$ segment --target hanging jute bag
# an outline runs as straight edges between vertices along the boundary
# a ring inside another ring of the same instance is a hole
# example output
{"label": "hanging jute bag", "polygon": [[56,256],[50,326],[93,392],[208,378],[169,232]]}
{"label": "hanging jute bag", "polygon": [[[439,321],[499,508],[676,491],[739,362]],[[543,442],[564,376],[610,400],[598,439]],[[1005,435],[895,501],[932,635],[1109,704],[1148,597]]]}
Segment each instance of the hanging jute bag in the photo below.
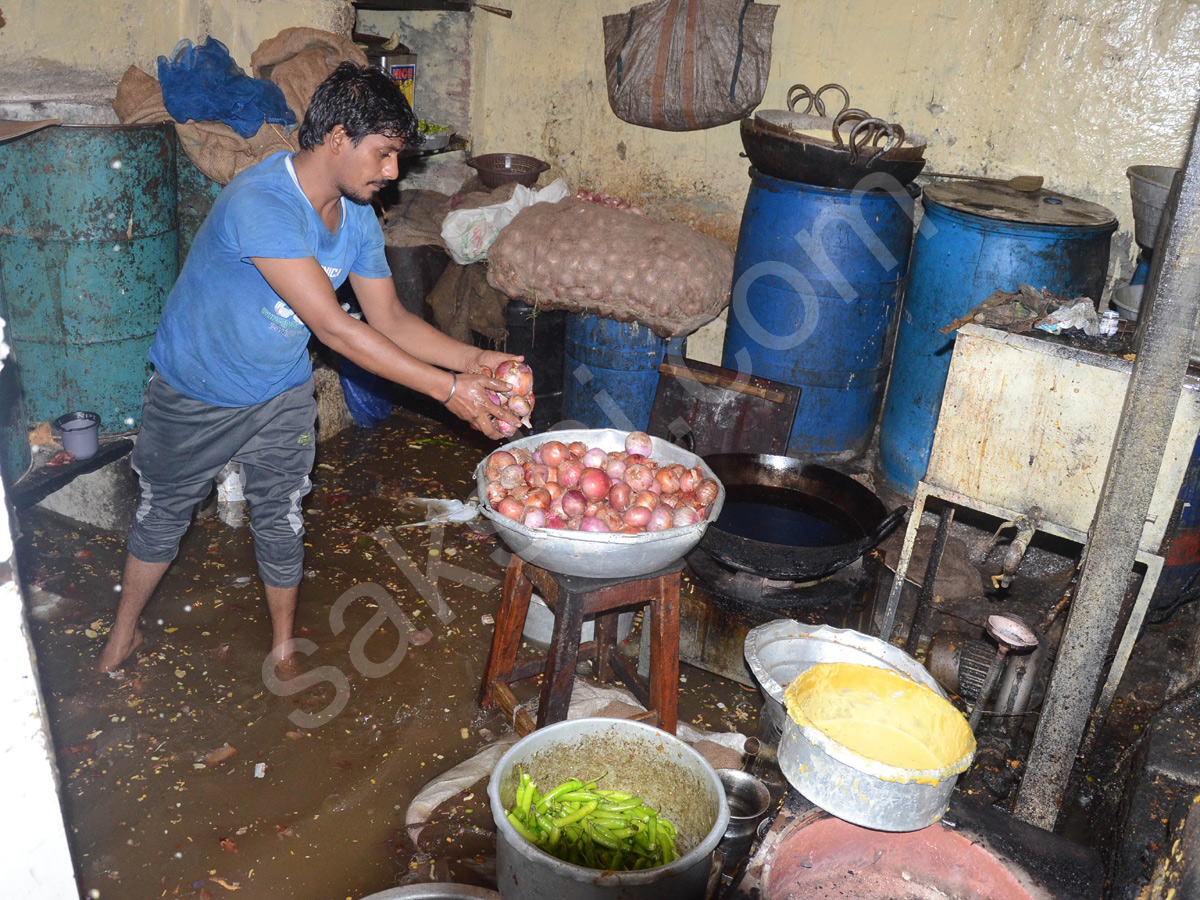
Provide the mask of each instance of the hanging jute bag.
{"label": "hanging jute bag", "polygon": [[721,125],[739,119],[760,104],[769,75],[773,26],[778,7],[745,0],[656,0],[623,13],[603,17],[607,86],[611,106],[616,116],[632,124],[672,131],[696,130]]}

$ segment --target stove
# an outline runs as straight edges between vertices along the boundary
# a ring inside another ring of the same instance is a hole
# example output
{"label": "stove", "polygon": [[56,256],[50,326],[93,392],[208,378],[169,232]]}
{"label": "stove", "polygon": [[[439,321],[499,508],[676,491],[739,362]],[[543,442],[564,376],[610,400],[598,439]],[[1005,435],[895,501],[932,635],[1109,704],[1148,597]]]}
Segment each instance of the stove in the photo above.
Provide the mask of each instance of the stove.
{"label": "stove", "polygon": [[757,686],[744,662],[744,641],[751,628],[779,618],[790,618],[805,624],[825,624],[862,630],[874,600],[882,567],[882,556],[875,551],[824,579],[803,583],[774,580],[731,569],[698,547],[688,555],[680,606],[680,658],[684,662],[752,687]]}

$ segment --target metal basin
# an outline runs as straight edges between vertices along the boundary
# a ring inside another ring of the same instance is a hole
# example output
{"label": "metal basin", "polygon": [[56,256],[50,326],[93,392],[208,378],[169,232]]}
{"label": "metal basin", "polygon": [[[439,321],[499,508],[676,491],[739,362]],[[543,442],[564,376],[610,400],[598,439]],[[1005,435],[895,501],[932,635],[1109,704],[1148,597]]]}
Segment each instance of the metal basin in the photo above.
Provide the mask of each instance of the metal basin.
{"label": "metal basin", "polygon": [[[525,561],[559,574],[596,578],[618,575],[633,577],[657,571],[679,560],[699,542],[712,520],[718,516],[725,500],[725,490],[713,470],[699,457],[662,439],[652,437],[653,459],[660,462],[681,464],[689,468],[700,466],[706,476],[717,481],[719,490],[707,520],[694,525],[635,535],[592,533],[528,527],[500,514],[488,504],[486,496],[486,458],[479,463],[475,473],[481,513],[493,523],[505,544]],[[531,451],[548,440],[577,441],[609,451],[623,450],[628,432],[611,429],[564,429],[513,441],[499,449],[527,448]]]}
{"label": "metal basin", "polygon": [[815,666],[796,679],[788,690],[789,711],[777,756],[784,776],[806,799],[835,816],[866,828],[894,832],[911,831],[927,827],[942,819],[958,776],[972,763],[976,743],[964,717],[943,698],[899,674],[881,668],[840,663]]}
{"label": "metal basin", "polygon": [[480,887],[445,883],[432,883],[395,887],[363,898],[363,900],[500,900],[501,895],[494,891]]}
{"label": "metal basin", "polygon": [[746,636],[744,656],[765,697],[764,710],[781,732],[787,717],[784,707],[784,692],[791,681],[815,664],[827,662],[844,662],[876,666],[903,674],[948,699],[948,695],[934,678],[919,662],[897,647],[861,632],[824,625],[807,626],[790,619],[778,619],[752,629]]}
{"label": "metal basin", "polygon": [[[498,762],[488,784],[488,797],[497,830],[497,883],[504,900],[543,898],[579,900],[654,900],[665,896],[676,900],[701,900],[712,866],[712,853],[730,825],[724,789],[715,769],[688,745],[673,736],[646,724],[616,719],[586,718],[561,722],[539,730],[518,741]],[[520,769],[527,771],[542,791],[570,778],[606,775],[600,786],[633,793],[669,819],[678,828],[680,857],[667,865],[642,871],[604,872],[563,862],[539,849],[517,833],[504,812],[513,805]]]}

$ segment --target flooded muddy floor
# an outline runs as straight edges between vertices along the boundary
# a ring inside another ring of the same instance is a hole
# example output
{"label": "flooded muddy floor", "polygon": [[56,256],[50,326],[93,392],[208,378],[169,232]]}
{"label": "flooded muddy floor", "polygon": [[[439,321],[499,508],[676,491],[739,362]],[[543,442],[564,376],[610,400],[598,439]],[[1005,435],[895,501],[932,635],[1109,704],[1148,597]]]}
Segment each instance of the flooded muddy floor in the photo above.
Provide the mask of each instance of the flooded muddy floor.
{"label": "flooded muddy floor", "polygon": [[[263,676],[270,631],[247,526],[211,513],[199,516],[142,622],[145,644],[115,677],[93,671],[116,607],[124,539],[34,510],[20,517],[19,562],[57,754],[66,813],[83,895],[118,900],[219,897],[354,900],[397,884],[435,880],[487,884],[492,876],[493,832],[484,781],[442,803],[414,846],[404,822],[409,803],[425,784],[511,731],[498,714],[483,715],[475,704],[507,557],[497,540],[462,524],[408,528],[423,512],[403,501],[413,497],[462,498],[471,493],[473,467],[495,445],[458,426],[399,411],[377,430],[352,429],[320,446],[306,513],[308,551],[295,633],[307,672],[289,683]],[[1090,766],[1083,772],[1059,829],[1078,842],[1102,849],[1113,842],[1142,731],[1186,654],[1196,612],[1188,607],[1168,623],[1145,628]],[[970,559],[995,526],[960,523],[952,531],[958,560],[943,561],[950,580],[932,625],[980,635],[987,614],[1013,611],[1036,623],[1055,607],[1071,576],[1076,548],[1034,546],[1012,587],[1001,592],[987,587],[1002,550],[985,566]],[[716,732],[756,733],[760,695],[734,682],[684,665],[680,688],[680,720]],[[959,784],[974,800],[1010,808],[1036,721],[1031,711],[1009,755],[984,759]],[[532,698],[537,687],[526,682],[518,696]],[[1065,614],[1046,630],[1055,641]],[[636,653],[636,626],[625,647]]]}
{"label": "flooded muddy floor", "polygon": [[[416,849],[403,826],[408,803],[430,779],[470,757],[507,730],[498,714],[481,715],[476,702],[506,561],[499,542],[466,526],[401,528],[422,516],[402,502],[409,497],[465,498],[475,464],[495,445],[467,430],[399,411],[378,430],[351,429],[319,447],[313,490],[305,503],[308,547],[296,626],[306,673],[289,683],[263,680],[271,629],[256,572],[249,530],[210,514],[197,519],[141,623],[146,642],[114,677],[93,670],[114,615],[124,539],[34,511],[22,514],[19,563],[58,760],[67,821],[84,896],[121,900],[224,897],[354,900],[404,881],[443,878],[450,869],[463,880],[487,881],[491,827],[482,789],[452,808],[458,814],[448,827],[427,829]],[[679,718],[709,730],[755,732],[758,693],[695,669],[686,669]]]}

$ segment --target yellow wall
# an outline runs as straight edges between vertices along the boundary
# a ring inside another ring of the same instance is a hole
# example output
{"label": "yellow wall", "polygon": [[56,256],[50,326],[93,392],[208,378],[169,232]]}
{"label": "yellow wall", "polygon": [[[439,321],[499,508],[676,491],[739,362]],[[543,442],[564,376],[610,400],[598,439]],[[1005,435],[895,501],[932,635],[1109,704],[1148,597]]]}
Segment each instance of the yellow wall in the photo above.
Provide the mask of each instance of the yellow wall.
{"label": "yellow wall", "polygon": [[[1179,164],[1200,93],[1200,4],[1191,0],[969,0],[820,0],[806,4],[782,0],[776,21],[771,74],[763,108],[781,108],[789,85],[842,82],[855,104],[928,137],[930,169],[991,175],[1042,174],[1049,188],[1107,205],[1122,224],[1113,255],[1129,268],[1130,207],[1125,169],[1135,163]],[[512,20],[477,13],[476,83],[473,115],[475,152],[517,151],[546,158],[573,185],[630,196],[656,214],[681,219],[734,242],[748,183],[736,124],[691,133],[669,133],[628,125],[613,116],[606,97],[601,16],[629,9],[633,0],[511,0]]]}
{"label": "yellow wall", "polygon": [[[0,68],[7,70],[30,64],[40,66],[59,64],[96,73],[101,79],[114,84],[131,63],[155,75],[157,56],[168,54],[181,38],[199,40],[209,33],[223,41],[239,64],[249,72],[250,55],[260,42],[291,26],[310,26],[349,33],[352,17],[344,0],[123,0],[88,0],[87,4],[68,0],[5,0],[0,6],[7,24],[0,31]],[[0,98],[13,99],[20,95],[20,84],[6,78],[0,85]]]}

